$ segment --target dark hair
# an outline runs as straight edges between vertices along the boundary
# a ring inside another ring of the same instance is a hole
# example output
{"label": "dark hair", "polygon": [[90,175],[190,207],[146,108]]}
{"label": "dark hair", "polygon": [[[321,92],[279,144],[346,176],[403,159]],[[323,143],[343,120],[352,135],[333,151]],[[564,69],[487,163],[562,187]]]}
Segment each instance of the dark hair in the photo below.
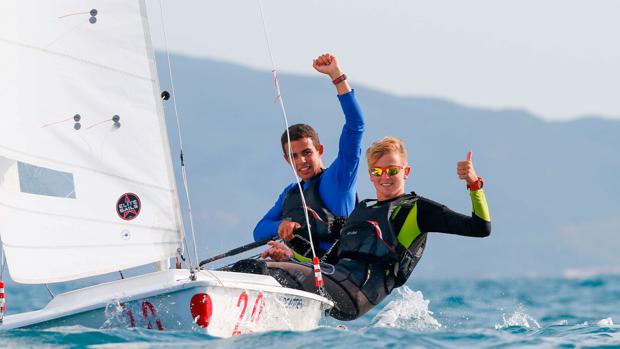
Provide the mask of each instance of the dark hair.
{"label": "dark hair", "polygon": [[[314,146],[317,147],[320,145],[320,142],[318,134],[312,127],[306,124],[296,124],[288,127],[291,142],[305,138],[310,138],[312,141]],[[285,154],[287,153],[285,147],[288,142],[286,129],[281,136],[281,141],[282,149]]]}

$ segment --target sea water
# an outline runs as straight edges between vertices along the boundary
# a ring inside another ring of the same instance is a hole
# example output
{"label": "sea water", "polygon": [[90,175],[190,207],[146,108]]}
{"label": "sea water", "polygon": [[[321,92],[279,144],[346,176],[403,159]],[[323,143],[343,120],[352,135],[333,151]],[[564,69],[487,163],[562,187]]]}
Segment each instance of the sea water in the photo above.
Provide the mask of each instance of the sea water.
{"label": "sea water", "polygon": [[[163,331],[140,329],[93,329],[81,327],[63,327],[44,330],[13,330],[0,332],[0,348],[36,347],[41,348],[199,348],[349,348],[496,348],[519,347],[564,348],[620,348],[620,276],[598,276],[578,279],[530,279],[464,280],[410,280],[407,285],[395,291],[380,305],[360,319],[350,322],[340,322],[327,317],[316,330],[305,332],[282,331],[244,335],[228,339],[215,338],[195,332]],[[12,312],[31,310],[33,305],[45,304],[50,297],[36,289],[18,286],[16,290],[7,289],[8,305]]]}

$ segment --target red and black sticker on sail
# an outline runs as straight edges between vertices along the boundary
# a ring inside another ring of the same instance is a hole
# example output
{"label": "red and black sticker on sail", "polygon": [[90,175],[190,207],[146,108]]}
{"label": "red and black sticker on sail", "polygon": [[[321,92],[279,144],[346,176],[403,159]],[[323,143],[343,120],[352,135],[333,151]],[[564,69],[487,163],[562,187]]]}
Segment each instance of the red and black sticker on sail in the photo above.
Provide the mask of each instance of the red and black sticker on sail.
{"label": "red and black sticker on sail", "polygon": [[140,212],[141,208],[141,203],[139,198],[136,194],[132,193],[125,193],[118,199],[116,207],[117,213],[121,219],[126,220],[132,220],[138,216]]}

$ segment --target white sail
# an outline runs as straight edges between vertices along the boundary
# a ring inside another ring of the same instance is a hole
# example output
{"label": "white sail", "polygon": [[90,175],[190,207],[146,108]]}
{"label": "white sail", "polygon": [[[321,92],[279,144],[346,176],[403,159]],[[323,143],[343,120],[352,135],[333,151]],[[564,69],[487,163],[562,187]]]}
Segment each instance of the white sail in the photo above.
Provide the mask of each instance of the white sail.
{"label": "white sail", "polygon": [[0,233],[11,276],[16,282],[29,283],[57,282],[96,275],[166,259],[176,254],[183,238],[177,197],[144,4],[135,0],[86,1],[82,0],[3,0],[0,15],[0,132]]}

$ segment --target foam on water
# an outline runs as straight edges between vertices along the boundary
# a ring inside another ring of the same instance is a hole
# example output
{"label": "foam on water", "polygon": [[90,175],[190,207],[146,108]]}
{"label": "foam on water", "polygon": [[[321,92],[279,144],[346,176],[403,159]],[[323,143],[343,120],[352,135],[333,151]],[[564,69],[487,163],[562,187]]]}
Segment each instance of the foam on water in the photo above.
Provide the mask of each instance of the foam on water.
{"label": "foam on water", "polygon": [[422,292],[418,291],[413,291],[405,285],[395,291],[395,299],[389,302],[371,321],[371,326],[376,327],[388,327],[413,330],[439,329],[442,325],[432,316],[433,312],[428,309],[430,301],[424,299]]}
{"label": "foam on water", "polygon": [[104,315],[106,320],[102,326],[102,328],[126,328],[131,327],[127,316],[126,315],[126,308],[118,300],[114,300],[107,304],[105,310]]}
{"label": "foam on water", "polygon": [[614,325],[613,321],[611,317],[607,317],[598,321],[597,324],[600,327],[613,327]]}
{"label": "foam on water", "polygon": [[52,327],[39,330],[42,332],[50,332],[57,333],[65,335],[74,334],[81,334],[87,332],[96,332],[100,331],[99,329],[95,329],[86,327],[79,325],[74,325],[70,326],[62,326]]}
{"label": "foam on water", "polygon": [[502,314],[503,322],[502,324],[495,324],[495,329],[502,329],[515,326],[527,328],[540,329],[541,327],[539,323],[533,318],[529,315],[525,313],[522,307],[518,307],[520,308],[516,310],[507,318],[505,313]]}

